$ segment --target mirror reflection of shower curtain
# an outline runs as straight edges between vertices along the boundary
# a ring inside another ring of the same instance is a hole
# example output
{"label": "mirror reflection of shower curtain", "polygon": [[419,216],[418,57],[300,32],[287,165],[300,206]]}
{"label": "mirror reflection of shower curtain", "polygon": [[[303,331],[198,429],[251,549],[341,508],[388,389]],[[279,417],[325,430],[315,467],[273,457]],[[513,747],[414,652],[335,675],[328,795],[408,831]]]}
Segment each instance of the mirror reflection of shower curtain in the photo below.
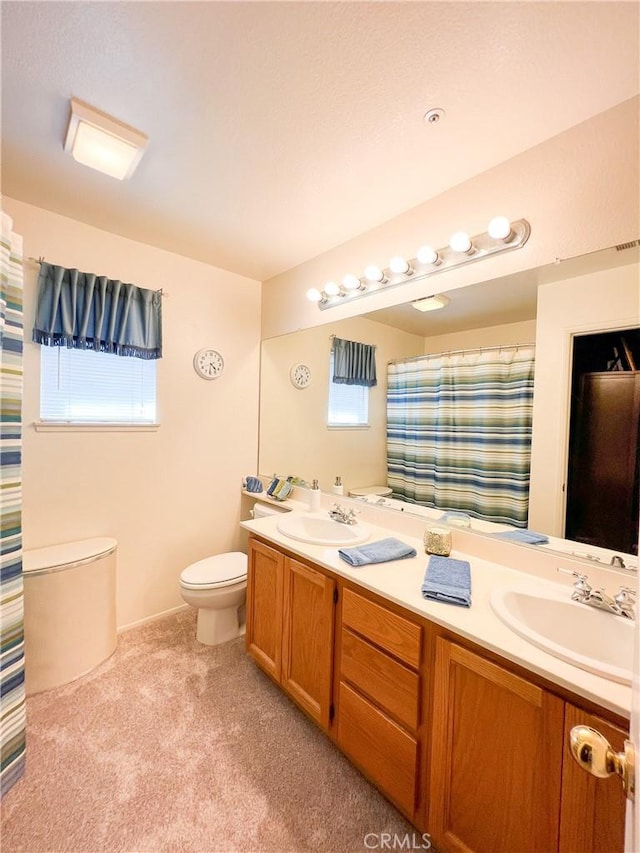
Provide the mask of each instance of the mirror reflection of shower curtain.
{"label": "mirror reflection of shower curtain", "polygon": [[388,482],[394,496],[424,506],[464,512],[475,518],[527,527],[534,368],[534,346],[528,345],[428,356],[389,364],[387,399],[387,450]]}
{"label": "mirror reflection of shower curtain", "polygon": [[0,774],[0,795],[5,794],[23,773],[25,762],[25,714],[21,510],[22,347],[23,343],[22,277],[22,238],[13,233],[11,217],[0,211],[0,437],[1,441],[0,464],[0,485],[3,491],[0,506],[0,715],[2,719],[0,742],[2,760]]}

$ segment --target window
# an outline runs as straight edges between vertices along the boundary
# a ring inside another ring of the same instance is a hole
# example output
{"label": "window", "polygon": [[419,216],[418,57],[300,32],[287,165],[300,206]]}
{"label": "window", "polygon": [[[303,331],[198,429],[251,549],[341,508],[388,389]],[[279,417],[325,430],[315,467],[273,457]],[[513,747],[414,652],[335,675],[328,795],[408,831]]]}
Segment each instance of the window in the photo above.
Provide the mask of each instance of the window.
{"label": "window", "polygon": [[156,422],[156,361],[79,349],[41,346],[41,378],[40,417],[43,422],[98,424],[152,424]]}
{"label": "window", "polygon": [[368,427],[369,388],[365,386],[333,383],[334,366],[333,362],[334,356],[333,350],[330,355],[328,417],[328,427]]}

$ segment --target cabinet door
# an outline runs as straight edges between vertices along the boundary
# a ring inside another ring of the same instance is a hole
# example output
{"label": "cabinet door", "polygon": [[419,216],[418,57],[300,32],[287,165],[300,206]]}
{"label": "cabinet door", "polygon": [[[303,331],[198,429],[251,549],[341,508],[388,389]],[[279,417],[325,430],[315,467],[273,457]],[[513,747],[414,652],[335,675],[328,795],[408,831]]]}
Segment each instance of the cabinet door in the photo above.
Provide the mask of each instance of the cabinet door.
{"label": "cabinet door", "polygon": [[277,681],[281,679],[281,655],[282,641],[284,556],[274,549],[254,540],[250,540],[249,548],[246,613],[246,647],[248,652],[263,669]]}
{"label": "cabinet door", "polygon": [[562,762],[563,702],[539,687],[472,652],[438,637],[436,651],[428,828],[436,848],[441,851],[519,851],[554,851],[558,847],[560,793]]}
{"label": "cabinet door", "polygon": [[282,685],[295,701],[324,729],[328,729],[331,698],[334,619],[334,580],[294,560],[286,559],[284,571],[284,590]]}
{"label": "cabinet door", "polygon": [[626,800],[619,777],[614,776],[604,779],[597,778],[584,771],[571,756],[568,744],[569,732],[573,726],[586,725],[598,730],[609,742],[615,751],[622,751],[627,733],[597,717],[589,714],[567,703],[565,714],[565,741],[562,782],[562,799],[560,833],[560,853],[617,853],[624,850],[624,829]]}

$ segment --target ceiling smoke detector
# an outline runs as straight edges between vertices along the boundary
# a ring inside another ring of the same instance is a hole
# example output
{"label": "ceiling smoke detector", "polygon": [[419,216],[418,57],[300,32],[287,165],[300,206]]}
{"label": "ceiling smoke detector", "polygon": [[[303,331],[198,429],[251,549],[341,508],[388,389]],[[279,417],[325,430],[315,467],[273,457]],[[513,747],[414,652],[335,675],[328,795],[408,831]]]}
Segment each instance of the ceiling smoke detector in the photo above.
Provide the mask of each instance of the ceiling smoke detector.
{"label": "ceiling smoke detector", "polygon": [[433,108],[426,112],[423,119],[426,124],[434,125],[441,121],[446,115],[445,111],[441,108]]}

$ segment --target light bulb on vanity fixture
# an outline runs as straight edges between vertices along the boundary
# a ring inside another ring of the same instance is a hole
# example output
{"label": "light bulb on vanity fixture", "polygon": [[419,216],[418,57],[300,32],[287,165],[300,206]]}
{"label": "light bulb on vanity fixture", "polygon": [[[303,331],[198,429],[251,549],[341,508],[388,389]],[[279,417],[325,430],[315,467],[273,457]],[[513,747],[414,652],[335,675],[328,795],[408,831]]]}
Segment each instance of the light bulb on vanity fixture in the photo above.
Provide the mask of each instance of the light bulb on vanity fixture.
{"label": "light bulb on vanity fixture", "polygon": [[413,274],[413,269],[410,263],[400,256],[393,256],[390,261],[389,267],[392,272],[396,274],[400,274],[409,275]]}
{"label": "light bulb on vanity fixture", "polygon": [[345,291],[351,292],[363,289],[363,286],[359,278],[351,274],[347,274],[342,280],[342,286]]}
{"label": "light bulb on vanity fixture", "polygon": [[416,257],[420,264],[425,265],[430,265],[434,266],[441,263],[440,257],[437,251],[431,246],[425,245],[418,249]]}
{"label": "light bulb on vanity fixture", "polygon": [[364,273],[365,278],[370,282],[375,283],[386,283],[388,279],[385,276],[384,272],[374,265],[370,265],[365,268]]}
{"label": "light bulb on vanity fixture", "polygon": [[469,236],[466,232],[459,231],[453,234],[450,239],[449,246],[453,252],[470,254],[473,250],[473,244]]}
{"label": "light bulb on vanity fixture", "polygon": [[326,283],[323,289],[325,294],[328,296],[337,296],[341,294],[341,290],[339,285],[331,280],[330,282]]}
{"label": "light bulb on vanity fixture", "polygon": [[489,236],[496,240],[508,241],[512,238],[513,234],[510,221],[505,216],[497,216],[490,221],[488,227],[488,232]]}
{"label": "light bulb on vanity fixture", "polygon": [[307,290],[306,296],[309,301],[318,303],[322,302],[324,298],[322,292],[316,288],[311,288]]}
{"label": "light bulb on vanity fixture", "polygon": [[[365,268],[363,279],[351,274],[343,276],[341,286],[332,281],[324,285],[322,291],[312,287],[307,293],[308,298],[317,304],[322,311],[339,304],[344,304],[345,296],[350,301],[411,282],[415,282],[467,264],[474,263],[486,258],[523,247],[530,237],[531,228],[527,220],[522,219],[511,221],[504,216],[497,216],[490,220],[487,232],[470,237],[465,231],[458,231],[453,234],[448,245],[437,249],[427,243],[419,248],[414,259],[408,260],[399,255],[391,258],[388,269],[381,269],[373,264]],[[431,305],[426,299],[446,300],[445,296],[434,296],[412,302],[418,310],[434,310],[447,302]]]}

